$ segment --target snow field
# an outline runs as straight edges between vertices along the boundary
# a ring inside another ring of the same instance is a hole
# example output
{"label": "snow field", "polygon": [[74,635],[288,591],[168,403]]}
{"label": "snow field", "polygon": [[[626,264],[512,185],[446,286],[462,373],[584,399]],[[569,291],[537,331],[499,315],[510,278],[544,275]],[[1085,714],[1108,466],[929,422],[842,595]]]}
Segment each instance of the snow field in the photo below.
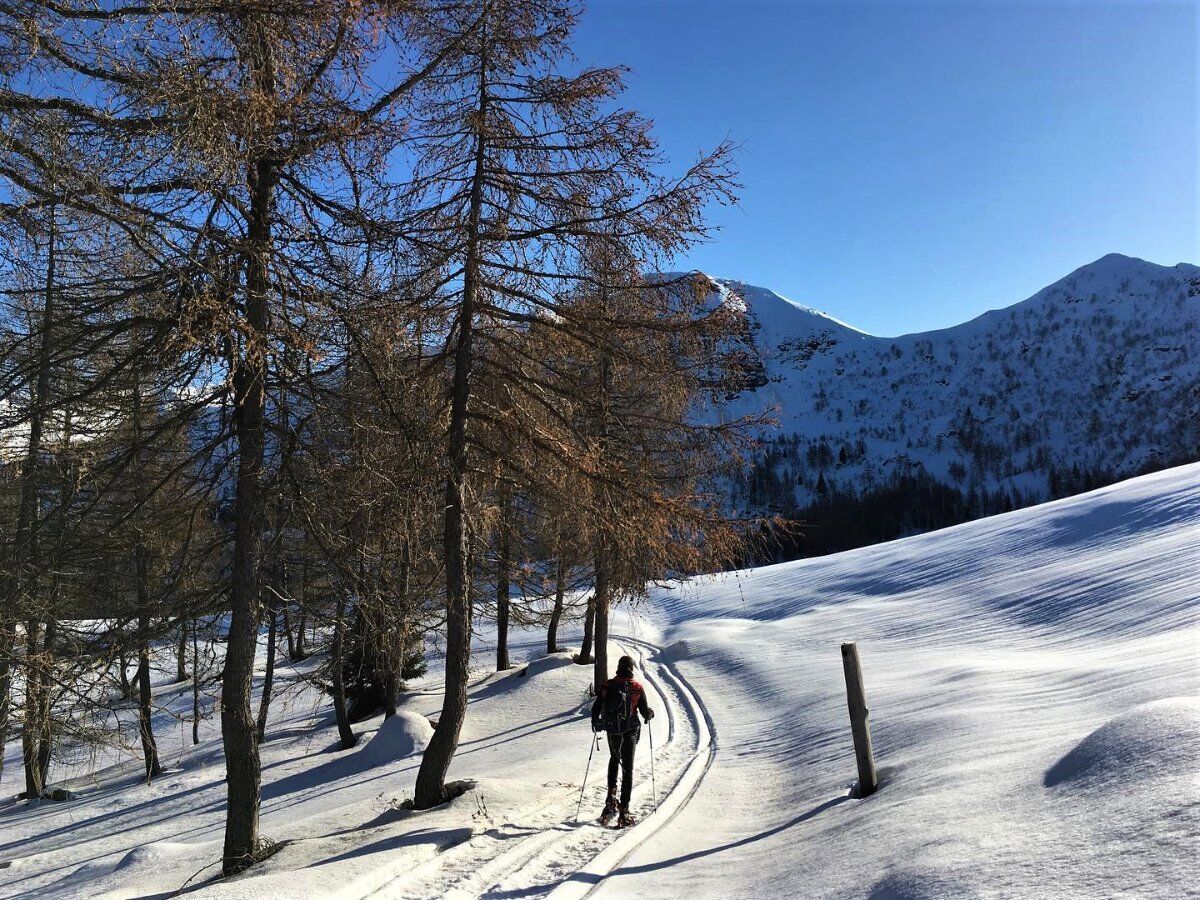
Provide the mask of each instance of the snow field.
{"label": "snow field", "polygon": [[[1090,494],[876,547],[694,582],[657,598],[658,624],[715,723],[717,752],[711,769],[688,806],[610,875],[595,894],[602,897],[1179,897],[1195,895],[1192,860],[1200,839],[1200,733],[1195,714],[1200,677],[1200,464],[1137,479]],[[855,772],[838,646],[844,640],[859,641],[882,790],[863,801],[848,798]]]}
{"label": "snow field", "polygon": [[[602,802],[606,748],[593,757],[579,825],[573,821],[588,753],[588,668],[543,653],[541,634],[512,637],[528,668],[478,678],[451,776],[475,785],[445,807],[418,813],[403,809],[440,696],[437,661],[384,730],[378,718],[358,725],[359,747],[340,752],[327,699],[306,686],[280,692],[263,752],[263,834],[282,844],[276,855],[236,880],[212,884],[225,810],[218,723],[209,721],[195,750],[176,716],[189,706],[188,686],[157,688],[166,775],[146,788],[138,759],[126,754],[79,760],[67,784],[80,799],[31,807],[0,800],[0,897],[170,897],[187,883],[201,897],[495,897],[673,897],[1064,898],[1200,896],[1192,878],[1200,822],[1200,474],[1200,463],[1150,475],[1074,498],[862,550],[659,588],[643,608],[617,611],[610,655],[633,654],[653,707],[659,811],[652,813],[648,734],[639,746],[634,805],[643,822],[623,832],[592,824]],[[851,799],[855,771],[838,645],[846,639],[859,642],[882,788],[868,799]],[[17,792],[19,746],[10,743],[0,796]],[[478,641],[477,669],[487,671],[490,652],[486,630]],[[305,673],[284,665],[285,680]]]}

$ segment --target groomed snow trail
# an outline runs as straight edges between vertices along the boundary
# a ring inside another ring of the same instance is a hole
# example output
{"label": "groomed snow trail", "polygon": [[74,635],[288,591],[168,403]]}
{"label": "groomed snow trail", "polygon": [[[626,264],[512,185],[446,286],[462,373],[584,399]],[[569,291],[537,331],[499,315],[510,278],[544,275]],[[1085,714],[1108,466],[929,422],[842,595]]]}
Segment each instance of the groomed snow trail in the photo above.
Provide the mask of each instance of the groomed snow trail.
{"label": "groomed snow trail", "polygon": [[693,798],[713,764],[718,747],[711,717],[698,696],[683,677],[668,663],[664,661],[661,647],[623,636],[622,641],[632,644],[640,650],[652,650],[659,671],[674,687],[687,704],[691,724],[697,735],[696,750],[669,794],[661,799],[652,816],[627,831],[573,873],[550,894],[551,900],[571,900],[588,896],[605,877],[619,866],[644,842],[674,819]]}
{"label": "groomed snow trail", "polygon": [[[613,633],[610,652],[632,654],[656,716],[650,726],[644,726],[637,753],[636,778],[631,806],[642,818],[637,826],[621,831],[596,825],[594,819],[603,802],[608,751],[602,735],[597,740],[578,823],[574,819],[581,788],[577,781],[508,822],[490,827],[367,894],[351,886],[341,896],[416,900],[437,896],[459,900],[478,897],[565,898],[579,895],[581,872],[591,879],[606,873],[689,799],[710,760],[711,739],[706,715],[693,691],[661,657],[661,648],[650,642]],[[651,729],[657,736],[654,761],[659,805],[654,807],[650,762]]]}

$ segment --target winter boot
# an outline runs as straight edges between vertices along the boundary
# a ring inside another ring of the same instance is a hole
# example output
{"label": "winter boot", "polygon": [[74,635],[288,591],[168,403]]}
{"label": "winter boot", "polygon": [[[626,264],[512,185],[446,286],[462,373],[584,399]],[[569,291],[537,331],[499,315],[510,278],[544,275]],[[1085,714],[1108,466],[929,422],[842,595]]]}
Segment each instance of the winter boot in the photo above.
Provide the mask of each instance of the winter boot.
{"label": "winter boot", "polygon": [[617,823],[617,828],[625,828],[637,824],[637,819],[626,807],[621,808]]}
{"label": "winter boot", "polygon": [[604,825],[608,825],[617,817],[618,811],[618,805],[615,791],[609,791],[604,808],[599,819],[600,824]]}

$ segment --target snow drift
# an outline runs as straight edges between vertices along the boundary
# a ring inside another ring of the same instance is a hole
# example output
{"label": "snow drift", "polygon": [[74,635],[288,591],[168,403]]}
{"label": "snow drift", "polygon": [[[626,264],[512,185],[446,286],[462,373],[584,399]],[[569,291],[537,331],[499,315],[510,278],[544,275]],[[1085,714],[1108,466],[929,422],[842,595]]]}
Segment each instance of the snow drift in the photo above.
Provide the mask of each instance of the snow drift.
{"label": "snow drift", "polygon": [[1200,698],[1181,697],[1161,700],[1136,707],[1115,717],[1092,732],[1045,773],[1043,784],[1047,787],[1062,787],[1119,789],[1144,780],[1166,778],[1181,782],[1180,787],[1186,788],[1186,780],[1200,778]]}
{"label": "snow drift", "polygon": [[368,767],[383,765],[400,760],[424,750],[433,734],[433,728],[428,719],[413,712],[401,710],[383,722],[376,733],[360,752],[360,758],[363,764]]}

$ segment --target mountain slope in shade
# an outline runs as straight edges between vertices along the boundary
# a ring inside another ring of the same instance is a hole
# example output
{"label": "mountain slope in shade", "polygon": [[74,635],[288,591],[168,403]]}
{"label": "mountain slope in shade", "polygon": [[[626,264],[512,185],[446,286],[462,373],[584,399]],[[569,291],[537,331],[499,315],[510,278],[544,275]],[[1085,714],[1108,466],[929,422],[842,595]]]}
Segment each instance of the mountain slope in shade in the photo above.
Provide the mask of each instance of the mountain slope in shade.
{"label": "mountain slope in shade", "polygon": [[[1054,493],[1053,472],[1094,471],[1111,479],[1200,457],[1200,267],[1184,263],[1168,267],[1112,253],[1076,271],[1025,300],[951,328],[890,338],[870,335],[767,289],[718,279],[718,291],[738,296],[757,330],[755,341],[766,368],[768,383],[727,403],[726,416],[774,407],[779,421],[771,464],[775,492],[802,505],[816,497],[818,487],[862,490],[887,481],[894,473],[918,471],[963,490],[1012,492],[1019,504],[1044,499]],[[762,505],[747,492],[737,499],[748,506]]]}

